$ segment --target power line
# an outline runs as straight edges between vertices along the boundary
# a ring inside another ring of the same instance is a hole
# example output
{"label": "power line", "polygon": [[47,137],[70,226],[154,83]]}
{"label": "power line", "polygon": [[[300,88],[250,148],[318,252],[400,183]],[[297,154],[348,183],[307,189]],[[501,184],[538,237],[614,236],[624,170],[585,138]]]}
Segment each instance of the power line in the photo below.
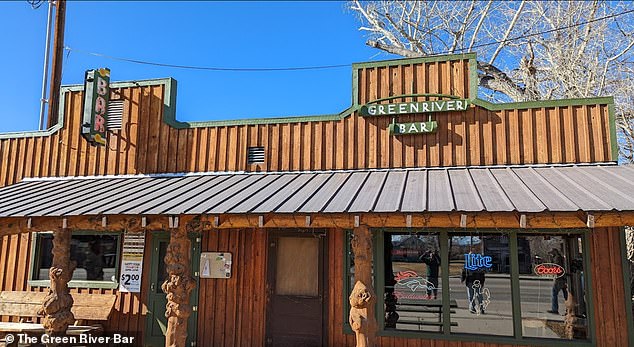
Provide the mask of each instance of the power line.
{"label": "power line", "polygon": [[[599,21],[614,18],[626,14],[634,12],[634,9],[594,19],[579,23],[573,24],[566,26],[555,28],[540,32],[518,36],[504,40],[488,42],[483,44],[477,45],[472,46],[472,48],[478,48],[503,43],[514,41],[521,39],[550,33],[562,30],[584,25]],[[456,51],[463,51],[467,48],[462,48]],[[449,52],[445,52],[440,54],[451,53]]]}
{"label": "power line", "polygon": [[164,67],[199,70],[216,71],[252,72],[283,71],[313,70],[337,68],[350,67],[350,64],[329,65],[319,66],[291,67],[269,68],[241,68],[219,67],[192,66],[152,62],[126,58],[116,57],[103,54],[76,49],[66,46],[65,49],[69,51],[75,51],[95,56],[116,60],[140,64]]}
{"label": "power line", "polygon": [[[127,58],[117,57],[104,54],[77,49],[65,46],[65,50],[69,51],[75,51],[86,54],[109,59],[139,64],[163,67],[197,70],[214,71],[251,72],[295,71],[310,70],[319,70],[328,69],[349,67],[351,64],[324,65],[320,66],[287,67],[271,68],[244,68],[216,67],[196,66],[173,64],[153,62]],[[554,32],[613,18],[634,12],[634,9],[582,22],[535,33],[523,35],[499,41],[494,41],[473,46],[471,49],[485,47],[502,43],[510,42],[522,39]],[[468,48],[462,48],[452,51],[447,51],[434,54],[435,55],[446,54],[454,52],[462,52]]]}

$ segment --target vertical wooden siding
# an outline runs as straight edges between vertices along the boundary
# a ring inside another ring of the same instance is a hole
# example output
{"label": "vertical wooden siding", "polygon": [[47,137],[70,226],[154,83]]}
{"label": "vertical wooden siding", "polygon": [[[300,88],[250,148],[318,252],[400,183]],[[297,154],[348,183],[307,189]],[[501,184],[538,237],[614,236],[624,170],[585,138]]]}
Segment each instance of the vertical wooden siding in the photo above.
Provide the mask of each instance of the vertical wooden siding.
{"label": "vertical wooden siding", "polygon": [[[143,333],[145,328],[147,308],[146,304],[147,290],[149,283],[149,276],[143,276],[142,280],[141,293],[120,293],[114,289],[102,289],[72,288],[71,292],[79,293],[102,294],[117,294],[117,299],[108,322],[99,322],[107,332],[122,332],[135,337],[136,345],[141,345],[143,340]],[[0,291],[47,291],[47,287],[31,287],[28,283],[31,258],[32,235],[28,233],[4,236],[0,240]],[[144,273],[148,274],[150,270],[151,258],[151,247],[147,245],[151,243],[151,233],[147,233],[147,240],[144,257]],[[4,322],[11,321],[18,321],[17,317],[0,316],[0,321]]]}
{"label": "vertical wooden siding", "polygon": [[621,241],[619,228],[601,228],[593,230],[591,240],[592,275],[593,289],[593,299],[595,314],[595,329],[597,337],[597,346],[628,346],[628,325],[626,312],[624,279],[623,275],[622,260],[625,255],[621,251]]}
{"label": "vertical wooden siding", "polygon": [[[165,85],[115,89],[112,97],[125,99],[123,129],[109,135],[108,147],[93,147],[80,137],[82,92],[66,92],[64,128],[50,136],[0,139],[0,186],[11,184],[26,177],[103,175],[206,171],[276,171],[350,169],[552,163],[585,163],[612,161],[608,106],[604,105],[569,106],[511,110],[490,111],[480,107],[471,107],[467,112],[443,112],[432,116],[440,123],[436,134],[400,136],[391,136],[387,130],[391,117],[360,117],[357,112],[340,120],[269,124],[259,124],[175,129],[163,122]],[[467,60],[399,66],[359,68],[358,73],[358,102],[362,104],[379,98],[414,93],[437,93],[469,97]],[[264,146],[266,155],[264,164],[246,165],[246,150],[253,146]],[[399,116],[401,122],[425,121],[426,115]],[[412,98],[397,98],[395,102],[412,101]]]}
{"label": "vertical wooden siding", "polygon": [[265,286],[266,276],[266,253],[267,247],[266,230],[221,230],[204,233],[202,252],[231,252],[233,261],[233,276],[229,279],[200,279],[197,341],[199,346],[255,346],[262,345],[265,337],[265,310],[266,290]]}

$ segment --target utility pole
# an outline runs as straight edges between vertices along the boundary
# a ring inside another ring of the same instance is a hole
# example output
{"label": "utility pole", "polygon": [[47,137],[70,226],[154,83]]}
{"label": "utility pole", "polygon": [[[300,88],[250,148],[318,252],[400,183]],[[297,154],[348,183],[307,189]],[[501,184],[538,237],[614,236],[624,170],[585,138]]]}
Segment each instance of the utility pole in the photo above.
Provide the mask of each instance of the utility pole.
{"label": "utility pole", "polygon": [[62,70],[64,43],[65,16],[66,0],[57,0],[55,3],[56,10],[55,17],[54,36],[53,49],[53,55],[51,69],[50,90],[48,114],[48,128],[56,124],[58,120],[59,98],[62,74]]}

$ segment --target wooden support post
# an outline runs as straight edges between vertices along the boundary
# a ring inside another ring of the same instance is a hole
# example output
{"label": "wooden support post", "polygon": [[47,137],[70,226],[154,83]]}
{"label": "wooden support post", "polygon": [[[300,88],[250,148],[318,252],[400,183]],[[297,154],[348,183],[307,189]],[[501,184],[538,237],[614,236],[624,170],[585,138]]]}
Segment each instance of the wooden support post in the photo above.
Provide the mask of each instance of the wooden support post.
{"label": "wooden support post", "polygon": [[373,253],[372,236],[369,227],[365,226],[361,226],[354,229],[353,237],[351,243],[355,261],[355,277],[356,283],[349,298],[350,306],[349,322],[356,336],[356,347],[374,347],[376,343],[377,324],[375,316],[375,311],[376,295],[372,285],[372,267]]}
{"label": "wooden support post", "polygon": [[186,343],[188,317],[192,314],[192,309],[189,303],[190,294],[196,285],[194,280],[191,275],[191,257],[190,253],[191,247],[191,242],[188,237],[187,226],[185,225],[178,226],[178,220],[174,219],[171,224],[177,228],[171,229],[170,242],[167,248],[165,259],[165,264],[168,276],[162,286],[162,290],[167,294],[166,315],[168,322],[167,329],[165,334],[166,340],[166,347],[184,347]]}
{"label": "wooden support post", "polygon": [[73,299],[69,291],[68,283],[72,276],[76,263],[70,259],[71,231],[65,228],[60,228],[54,231],[53,246],[52,254],[53,254],[52,266],[49,270],[50,286],[48,293],[41,307],[38,311],[38,315],[45,316],[42,323],[47,333],[51,336],[61,336],[65,335],[69,325],[74,324],[75,320],[71,308],[73,305]]}

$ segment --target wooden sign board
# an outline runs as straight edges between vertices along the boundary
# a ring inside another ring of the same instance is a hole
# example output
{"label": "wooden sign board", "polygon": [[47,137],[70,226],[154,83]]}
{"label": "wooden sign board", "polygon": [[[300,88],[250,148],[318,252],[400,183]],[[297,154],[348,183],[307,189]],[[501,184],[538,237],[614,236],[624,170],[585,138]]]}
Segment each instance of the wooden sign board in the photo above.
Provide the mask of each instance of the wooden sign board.
{"label": "wooden sign board", "polygon": [[429,121],[427,122],[403,123],[394,123],[389,125],[389,130],[390,134],[395,135],[407,135],[411,134],[432,133],[436,131],[438,127],[437,121]]}
{"label": "wooden sign board", "polygon": [[107,111],[110,94],[110,70],[106,68],[95,70],[88,70],[85,75],[83,108],[82,131],[82,135],[91,145],[106,145],[106,135]]}
{"label": "wooden sign board", "polygon": [[232,253],[223,252],[202,252],[200,259],[200,278],[221,278],[226,279],[231,278]]}
{"label": "wooden sign board", "polygon": [[406,114],[425,113],[457,111],[464,111],[468,109],[469,102],[465,99],[454,99],[450,100],[444,100],[400,103],[384,104],[372,104],[362,106],[360,111],[362,116],[381,116],[386,115],[390,116]]}

